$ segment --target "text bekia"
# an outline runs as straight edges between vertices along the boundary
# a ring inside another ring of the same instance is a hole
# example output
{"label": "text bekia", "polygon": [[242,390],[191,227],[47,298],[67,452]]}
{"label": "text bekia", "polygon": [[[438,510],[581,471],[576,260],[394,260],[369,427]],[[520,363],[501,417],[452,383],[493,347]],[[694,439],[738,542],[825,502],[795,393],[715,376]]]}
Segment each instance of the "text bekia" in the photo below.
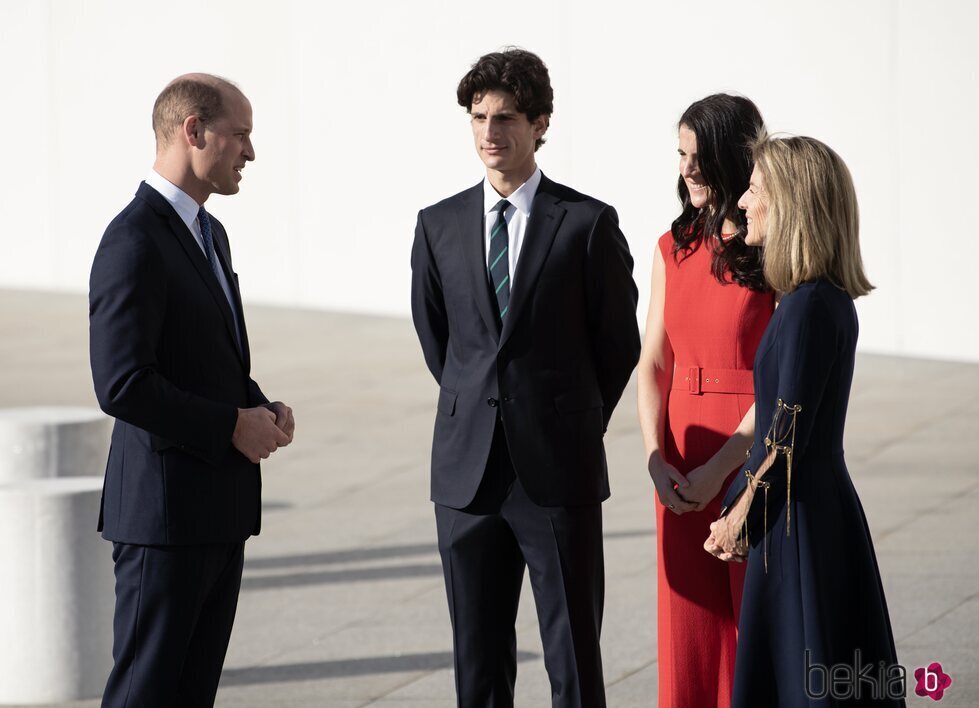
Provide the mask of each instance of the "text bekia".
{"label": "text bekia", "polygon": [[906,696],[907,686],[907,673],[905,667],[899,664],[889,665],[883,661],[876,663],[863,663],[860,649],[855,649],[852,663],[840,663],[829,666],[812,661],[811,650],[805,649],[805,688],[807,697],[814,699],[829,697],[839,700],[870,698],[876,700],[888,698],[902,698]]}

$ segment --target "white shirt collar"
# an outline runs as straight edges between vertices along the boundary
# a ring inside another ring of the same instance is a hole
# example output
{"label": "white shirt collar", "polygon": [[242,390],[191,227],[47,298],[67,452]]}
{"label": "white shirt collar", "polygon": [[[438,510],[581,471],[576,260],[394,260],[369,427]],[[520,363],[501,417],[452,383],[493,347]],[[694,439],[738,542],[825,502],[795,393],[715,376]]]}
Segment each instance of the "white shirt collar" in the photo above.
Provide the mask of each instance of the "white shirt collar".
{"label": "white shirt collar", "polygon": [[[533,201],[541,181],[542,175],[541,169],[537,167],[529,179],[519,187],[506,199],[526,217],[530,216]],[[484,201],[484,215],[490,214],[502,198],[485,177],[483,181]]]}
{"label": "white shirt collar", "polygon": [[159,174],[152,168],[144,181],[158,192],[171,204],[181,219],[193,233],[193,225],[197,218],[200,205],[192,198]]}

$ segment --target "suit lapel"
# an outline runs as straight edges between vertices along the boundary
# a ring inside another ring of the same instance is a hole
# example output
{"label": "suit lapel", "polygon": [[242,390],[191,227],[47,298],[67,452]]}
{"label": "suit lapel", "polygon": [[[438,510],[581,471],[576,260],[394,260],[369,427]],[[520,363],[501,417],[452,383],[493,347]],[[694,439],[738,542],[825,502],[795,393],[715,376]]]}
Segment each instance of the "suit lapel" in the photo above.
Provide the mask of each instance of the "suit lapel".
{"label": "suit lapel", "polygon": [[535,196],[527,229],[514,276],[514,286],[511,291],[509,309],[504,322],[500,339],[501,346],[505,343],[519,318],[525,303],[532,297],[535,285],[566,210],[558,204],[559,200],[553,195],[550,187],[553,183],[543,175]]}
{"label": "suit lapel", "polygon": [[[229,302],[197,241],[186,225],[166,199],[150,186],[142,183],[137,193],[140,197],[149,202],[158,213],[166,217],[169,225],[188,258],[210,292],[224,320],[232,341],[237,342],[234,322]],[[232,290],[236,292],[236,288],[232,285]],[[221,250],[216,247],[216,253]]]}
{"label": "suit lapel", "polygon": [[[250,371],[250,358],[239,286],[231,265],[230,251],[228,250],[226,233],[221,227],[222,238],[215,238],[214,242],[216,254],[229,285],[238,325],[238,330],[241,339],[239,350],[246,371]],[[232,334],[235,334],[235,322],[233,317],[230,323]],[[219,289],[226,304],[227,300],[219,286]]]}
{"label": "suit lapel", "polygon": [[472,294],[479,312],[489,331],[498,336],[499,328],[495,302],[491,298],[484,249],[485,236],[483,218],[482,182],[465,193],[457,213],[459,232],[462,239],[464,259],[469,270],[472,283]]}

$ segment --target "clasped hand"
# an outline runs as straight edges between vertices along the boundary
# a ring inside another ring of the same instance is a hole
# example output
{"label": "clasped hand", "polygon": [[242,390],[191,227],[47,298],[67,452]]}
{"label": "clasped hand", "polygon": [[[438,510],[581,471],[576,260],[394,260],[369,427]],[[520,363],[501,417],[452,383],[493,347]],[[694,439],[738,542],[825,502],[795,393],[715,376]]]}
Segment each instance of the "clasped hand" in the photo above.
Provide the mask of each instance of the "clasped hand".
{"label": "clasped hand", "polygon": [[708,463],[692,470],[685,476],[674,466],[666,462],[658,453],[654,453],[649,462],[648,469],[661,503],[674,513],[678,515],[691,511],[701,511],[719,494],[723,481],[723,476],[719,475]]}
{"label": "clasped hand", "polygon": [[741,532],[747,510],[744,494],[728,513],[710,524],[710,534],[704,544],[704,548],[707,552],[724,561],[742,562],[747,559],[748,551],[746,540]]}
{"label": "clasped hand", "polygon": [[295,428],[295,423],[292,408],[279,401],[251,408],[238,408],[238,416],[232,439],[233,446],[253,463],[259,463],[261,459],[266,459],[279,448],[286,446],[292,442]]}
{"label": "clasped hand", "polygon": [[666,462],[658,452],[654,452],[650,457],[648,463],[648,472],[652,480],[661,503],[675,514],[679,515],[696,509],[697,504],[684,499],[679,492],[690,486],[686,477],[679,472],[676,467]]}

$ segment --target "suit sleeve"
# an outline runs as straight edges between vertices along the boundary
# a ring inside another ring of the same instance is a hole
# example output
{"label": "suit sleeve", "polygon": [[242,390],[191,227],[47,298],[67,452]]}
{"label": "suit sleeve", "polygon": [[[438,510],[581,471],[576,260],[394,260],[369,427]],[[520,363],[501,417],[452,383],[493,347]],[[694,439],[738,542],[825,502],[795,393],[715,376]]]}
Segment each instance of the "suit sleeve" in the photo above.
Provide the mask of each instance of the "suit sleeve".
{"label": "suit sleeve", "polygon": [[605,207],[600,213],[589,238],[586,270],[588,281],[588,309],[593,349],[603,401],[604,426],[607,430],[612,413],[622,394],[639,359],[641,345],[636,314],[638,291],[632,276],[633,260],[626,240],[618,225],[617,215],[613,207]]}
{"label": "suit sleeve", "polygon": [[111,226],[104,236],[94,260],[90,280],[90,355],[95,392],[102,409],[107,414],[172,442],[216,465],[227,451],[237,420],[236,406],[210,400],[177,388],[160,373],[157,358],[165,333],[167,289],[168,284],[160,263],[160,255],[148,237],[138,229],[123,224]]}
{"label": "suit sleeve", "polygon": [[248,385],[248,398],[250,406],[255,407],[264,405],[270,402],[266,395],[262,391],[257,383],[253,379],[249,378]]}
{"label": "suit sleeve", "polygon": [[448,343],[448,322],[444,298],[439,273],[431,251],[423,219],[423,213],[419,211],[411,257],[412,278],[411,283],[411,307],[413,321],[427,366],[437,382],[441,382],[445,362]]}
{"label": "suit sleeve", "polygon": [[791,304],[791,309],[782,313],[777,334],[777,401],[773,410],[756,412],[756,439],[748,459],[726,493],[723,507],[730,507],[747,485],[747,472],[755,473],[774,449],[777,456],[763,478],[769,482],[781,486],[786,482],[789,459],[796,466],[804,459],[809,447],[815,420],[824,396],[829,377],[840,353],[840,323],[836,322],[827,306],[814,291],[799,294],[802,299]]}

